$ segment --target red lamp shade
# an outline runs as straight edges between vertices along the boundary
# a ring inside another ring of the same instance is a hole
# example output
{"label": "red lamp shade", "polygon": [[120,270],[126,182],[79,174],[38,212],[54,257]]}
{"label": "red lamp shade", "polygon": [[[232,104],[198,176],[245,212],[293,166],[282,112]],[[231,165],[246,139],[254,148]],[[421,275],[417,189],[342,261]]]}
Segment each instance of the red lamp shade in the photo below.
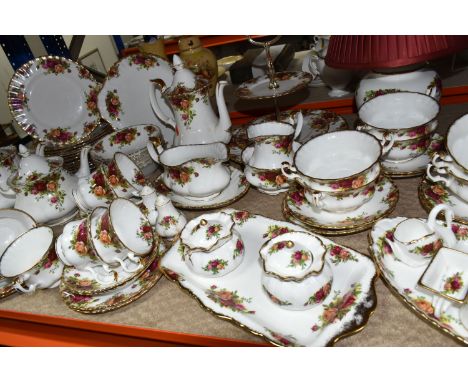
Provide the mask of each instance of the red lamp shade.
{"label": "red lamp shade", "polygon": [[418,35],[377,35],[373,36],[369,35],[349,35],[343,36],[337,35],[330,38],[328,49],[325,59],[326,64],[331,67],[346,69],[363,69],[394,68],[411,65],[424,62],[433,59],[452,54],[458,51],[468,48],[468,36]]}

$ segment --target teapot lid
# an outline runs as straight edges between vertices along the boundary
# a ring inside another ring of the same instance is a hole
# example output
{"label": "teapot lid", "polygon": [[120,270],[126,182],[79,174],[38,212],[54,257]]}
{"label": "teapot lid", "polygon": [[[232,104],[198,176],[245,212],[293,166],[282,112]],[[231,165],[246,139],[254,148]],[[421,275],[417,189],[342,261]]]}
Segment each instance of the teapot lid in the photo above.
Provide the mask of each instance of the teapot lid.
{"label": "teapot lid", "polygon": [[51,170],[49,163],[46,158],[40,155],[30,153],[30,152],[24,145],[20,144],[19,147],[19,154],[21,158],[19,163],[19,167],[18,174],[20,178],[26,177],[35,172],[42,174],[49,174]]}
{"label": "teapot lid", "polygon": [[182,86],[188,89],[192,89],[196,87],[196,77],[194,73],[190,69],[186,68],[184,63],[178,55],[174,54],[173,59],[173,65],[176,71],[175,70],[174,78],[172,84],[173,89],[178,86]]}
{"label": "teapot lid", "polygon": [[217,213],[205,214],[200,216],[190,221],[184,228],[181,234],[182,243],[191,249],[194,250],[208,251],[215,248],[218,243],[232,234],[232,229],[234,222],[230,214],[222,212],[215,212]]}
{"label": "teapot lid", "polygon": [[326,248],[321,240],[314,235],[304,232],[297,232],[293,231],[279,235],[265,243],[260,250],[260,255],[263,262],[264,271],[269,274],[286,281],[300,281],[310,276],[320,274],[324,266],[325,262],[324,257],[326,252]]}

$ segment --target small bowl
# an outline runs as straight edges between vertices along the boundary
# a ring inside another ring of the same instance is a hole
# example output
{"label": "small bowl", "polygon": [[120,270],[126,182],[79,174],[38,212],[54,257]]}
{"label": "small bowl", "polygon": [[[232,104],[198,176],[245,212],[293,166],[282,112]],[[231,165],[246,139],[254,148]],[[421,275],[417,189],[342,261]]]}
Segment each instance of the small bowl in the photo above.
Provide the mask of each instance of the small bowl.
{"label": "small bowl", "polygon": [[324,301],[331,290],[333,278],[331,269],[325,260],[326,248],[321,240],[311,233],[293,231],[275,237],[266,242],[260,250],[260,258],[263,264],[262,285],[267,294],[272,302],[286,309],[293,310],[306,310]]}
{"label": "small bowl", "polygon": [[239,233],[234,228],[234,222],[231,215],[221,212],[202,215],[188,222],[181,234],[181,242],[183,249],[183,257],[188,267],[195,273],[205,277],[218,277],[226,275],[238,267],[242,262],[244,255],[244,244]]}

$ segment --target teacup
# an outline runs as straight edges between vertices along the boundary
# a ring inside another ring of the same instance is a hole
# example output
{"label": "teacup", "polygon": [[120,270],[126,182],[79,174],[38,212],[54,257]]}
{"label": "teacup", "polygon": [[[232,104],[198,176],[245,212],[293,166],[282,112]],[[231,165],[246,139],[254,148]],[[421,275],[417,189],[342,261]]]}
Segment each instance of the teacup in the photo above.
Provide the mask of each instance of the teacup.
{"label": "teacup", "polygon": [[188,267],[196,274],[206,277],[218,277],[223,276],[233,271],[240,265],[244,257],[244,244],[240,235],[234,228],[234,222],[230,214],[221,212],[202,215],[188,222],[181,234],[181,245],[183,249],[183,257]]}
{"label": "teacup", "polygon": [[[459,177],[455,175],[446,167],[436,167],[431,163],[428,164],[426,174],[427,174],[427,178],[434,182],[441,182],[457,196],[462,199],[466,202],[468,202],[468,180]],[[434,169],[437,175],[433,175],[432,171]]]}
{"label": "teacup", "polygon": [[31,293],[38,289],[53,288],[58,285],[63,269],[63,263],[58,259],[54,249],[54,243],[53,232],[50,227],[42,226],[28,230],[20,236],[7,247],[0,259],[0,274],[5,277],[11,278],[15,278],[14,288],[25,293]]}
{"label": "teacup", "polygon": [[382,154],[382,148],[377,139],[370,134],[350,130],[327,133],[312,139],[299,148],[294,157],[294,165],[285,164],[282,171],[288,179],[295,180],[300,184],[313,190],[337,192],[350,191],[370,183],[378,177],[381,169],[379,161]]}
{"label": "teacup", "polygon": [[391,148],[385,157],[385,160],[391,162],[402,162],[409,161],[425,153],[429,147],[431,142],[432,134],[427,134],[413,139],[403,140],[396,140]]}
{"label": "teacup", "polygon": [[261,192],[268,194],[276,194],[280,192],[289,188],[289,183],[288,185],[287,179],[282,172],[282,169],[266,169],[256,168],[245,164],[244,173],[248,182],[255,187]]}
{"label": "teacup", "polygon": [[[444,155],[444,157],[437,159],[442,159],[444,166],[448,168],[454,175],[468,180],[468,152],[466,149],[468,142],[468,114],[465,114],[454,122],[448,129],[446,143],[446,147],[448,155]],[[436,166],[438,165],[433,162]]]}
{"label": "teacup", "polygon": [[144,175],[142,171],[127,155],[120,152],[114,154],[113,160],[122,175],[125,179],[132,187],[138,191],[141,191],[146,184],[146,180]]}
{"label": "teacup", "polygon": [[102,263],[94,252],[89,240],[87,223],[86,218],[78,221],[73,221],[65,225],[62,234],[57,240],[56,247],[56,251],[59,256],[66,265],[73,266],[79,270],[86,270],[93,272],[92,267],[103,266],[106,270],[110,272],[109,268]]}
{"label": "teacup", "polygon": [[426,94],[413,92],[403,92],[388,93],[371,99],[363,104],[358,111],[359,118],[363,124],[358,127],[358,129],[367,131],[381,140],[385,135],[389,135],[393,136],[395,141],[401,141],[418,138],[434,132],[437,126],[437,117],[440,110],[440,105],[436,100]]}
{"label": "teacup", "polygon": [[103,166],[102,168],[105,180],[108,185],[111,189],[114,194],[118,197],[127,198],[134,196],[138,192],[135,188],[128,183],[120,171],[114,160],[112,160],[107,166]]}
{"label": "teacup", "polygon": [[311,206],[315,207],[322,210],[330,212],[341,213],[353,211],[359,208],[370,200],[371,200],[375,193],[376,182],[379,180],[377,179],[363,186],[347,191],[339,192],[316,191],[304,186],[304,195]]}
{"label": "teacup", "polygon": [[105,207],[116,195],[105,179],[103,166],[101,166],[88,177],[79,178],[78,181],[77,188],[71,191],[76,203],[82,211],[88,212],[97,207]]}
{"label": "teacup", "polygon": [[139,264],[139,258],[129,251],[122,245],[112,227],[109,217],[109,212],[106,208],[98,207],[87,217],[88,236],[91,240],[89,241],[96,255],[105,263],[114,267],[120,265],[126,272],[131,273],[138,269],[141,265],[131,270],[125,264],[124,260],[128,258],[133,262]]}
{"label": "teacup", "polygon": [[120,243],[120,247],[126,248],[129,251],[138,256],[144,256],[149,254],[155,246],[155,236],[152,227],[145,214],[141,211],[139,207],[129,200],[121,198],[114,199],[109,207],[109,221],[116,239]]}
{"label": "teacup", "polygon": [[[420,219],[412,218],[406,219],[397,224],[393,233],[393,238],[387,237],[385,242],[390,246],[395,257],[406,264],[412,267],[417,267],[427,265],[432,258],[443,245],[455,246],[456,239],[451,229],[453,215],[453,210],[446,205],[440,204],[432,209],[426,223]],[[439,225],[436,221],[436,217],[441,211],[445,211],[445,221],[446,227]]]}
{"label": "teacup", "polygon": [[6,248],[17,238],[22,234],[27,231],[37,226],[34,219],[28,214],[22,210],[10,209],[0,209],[0,257]]}
{"label": "teacup", "polygon": [[154,161],[161,164],[164,168],[164,172],[162,176],[163,183],[176,194],[197,200],[208,200],[213,198],[220,194],[228,185],[230,181],[230,169],[222,163],[228,161],[228,153],[226,145],[219,142],[215,143],[180,146],[173,147],[165,150],[160,146],[154,147],[151,141],[147,146],[148,151]]}
{"label": "teacup", "polygon": [[286,309],[295,310],[304,310],[309,309],[325,300],[332,288],[333,275],[330,267],[325,260],[326,248],[321,240],[313,234],[303,232],[289,232],[271,239],[264,244],[260,250],[260,257],[263,264],[262,285],[271,301]]}

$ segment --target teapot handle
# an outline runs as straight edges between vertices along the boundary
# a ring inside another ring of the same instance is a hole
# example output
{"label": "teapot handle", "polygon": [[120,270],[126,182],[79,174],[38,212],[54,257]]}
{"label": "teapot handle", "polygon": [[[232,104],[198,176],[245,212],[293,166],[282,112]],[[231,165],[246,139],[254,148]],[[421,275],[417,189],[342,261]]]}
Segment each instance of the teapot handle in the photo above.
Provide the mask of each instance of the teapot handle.
{"label": "teapot handle", "polygon": [[158,88],[163,94],[167,87],[165,83],[162,79],[152,79],[149,93],[151,105],[153,110],[158,118],[162,121],[167,124],[175,130],[176,128],[176,124],[175,120],[169,117],[164,114],[159,106],[158,102],[156,98],[155,92]]}

